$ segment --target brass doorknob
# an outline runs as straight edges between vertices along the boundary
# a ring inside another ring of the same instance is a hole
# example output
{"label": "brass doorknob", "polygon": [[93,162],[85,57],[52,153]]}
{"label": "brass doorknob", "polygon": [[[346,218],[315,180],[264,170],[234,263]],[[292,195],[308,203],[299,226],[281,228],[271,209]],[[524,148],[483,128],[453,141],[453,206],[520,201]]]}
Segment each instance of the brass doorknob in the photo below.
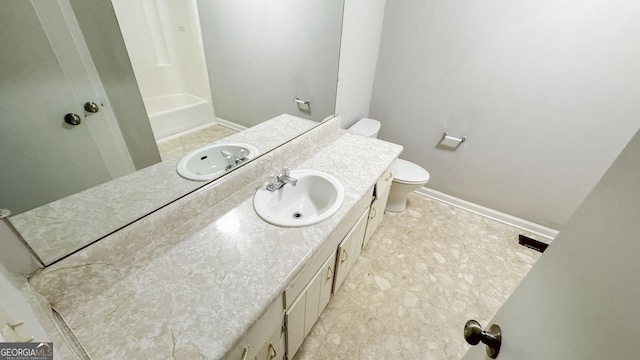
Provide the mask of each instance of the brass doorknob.
{"label": "brass doorknob", "polygon": [[466,341],[471,345],[476,345],[480,342],[484,343],[487,347],[486,349],[487,355],[494,360],[498,355],[500,350],[502,336],[500,327],[494,323],[490,326],[488,331],[483,330],[480,324],[475,320],[470,320],[465,324],[464,331],[464,336]]}
{"label": "brass doorknob", "polygon": [[78,115],[74,113],[69,113],[64,116],[64,120],[67,124],[75,126],[79,125],[81,122],[81,117]]}
{"label": "brass doorknob", "polygon": [[84,107],[84,110],[90,113],[96,113],[99,111],[99,107],[96,103],[92,102],[86,102],[83,107]]}

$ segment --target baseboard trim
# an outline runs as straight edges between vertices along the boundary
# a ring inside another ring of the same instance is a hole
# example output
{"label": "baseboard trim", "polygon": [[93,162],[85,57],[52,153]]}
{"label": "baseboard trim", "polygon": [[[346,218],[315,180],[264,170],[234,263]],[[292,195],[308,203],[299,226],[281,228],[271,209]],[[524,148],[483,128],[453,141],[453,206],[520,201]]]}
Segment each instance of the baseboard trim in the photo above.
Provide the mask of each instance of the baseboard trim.
{"label": "baseboard trim", "polygon": [[247,127],[238,124],[218,117],[216,117],[216,123],[219,125],[229,128],[233,130],[240,131],[247,129]]}
{"label": "baseboard trim", "polygon": [[474,213],[534,234],[546,239],[550,243],[556,237],[559,232],[555,230],[526,220],[510,215],[467,201],[455,197],[426,187],[423,187],[415,191],[422,195],[448,204]]}

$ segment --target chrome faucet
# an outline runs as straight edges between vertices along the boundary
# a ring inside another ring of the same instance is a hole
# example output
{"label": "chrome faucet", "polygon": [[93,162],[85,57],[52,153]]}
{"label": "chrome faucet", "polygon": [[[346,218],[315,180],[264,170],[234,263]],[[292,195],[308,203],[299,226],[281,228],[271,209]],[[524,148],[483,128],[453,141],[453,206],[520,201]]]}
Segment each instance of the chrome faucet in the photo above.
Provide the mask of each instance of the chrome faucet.
{"label": "chrome faucet", "polygon": [[239,164],[247,160],[248,160],[246,152],[246,150],[242,149],[240,149],[239,154],[237,156],[228,151],[224,150],[221,150],[221,155],[225,158],[227,162],[227,166],[225,168],[227,171],[233,168]]}
{"label": "chrome faucet", "polygon": [[268,184],[266,185],[266,189],[273,192],[281,188],[286,184],[290,184],[295,187],[297,183],[297,179],[290,176],[290,171],[289,167],[284,166],[282,170],[282,173],[278,175],[271,175]]}

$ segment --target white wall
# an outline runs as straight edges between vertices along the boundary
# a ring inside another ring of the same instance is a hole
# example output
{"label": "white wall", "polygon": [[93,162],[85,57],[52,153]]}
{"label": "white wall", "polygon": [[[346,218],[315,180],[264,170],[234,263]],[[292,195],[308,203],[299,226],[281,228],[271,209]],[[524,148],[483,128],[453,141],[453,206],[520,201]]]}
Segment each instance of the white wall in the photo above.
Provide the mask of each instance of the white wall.
{"label": "white wall", "polygon": [[[378,64],[369,115],[382,121],[381,138],[401,144],[406,148],[402,156],[430,170],[431,180],[428,187],[547,226],[556,228],[565,223],[638,128],[640,121],[640,41],[638,43],[640,3],[633,1],[588,1],[550,0],[517,2],[500,0],[490,2],[468,1],[407,0],[387,3]],[[449,151],[436,147],[444,131],[470,138],[456,151]]]}
{"label": "white wall", "polygon": [[[319,121],[334,114],[343,5],[343,0],[312,0],[302,1],[292,0],[272,2],[257,0],[240,0],[228,1],[198,0],[199,14],[215,109],[217,117],[245,126],[252,126],[284,113]],[[304,105],[298,107],[293,98],[310,99],[310,108]]]}
{"label": "white wall", "polygon": [[342,116],[342,127],[347,128],[360,119],[368,116],[378,54],[386,0],[345,0],[344,9],[337,92],[335,109],[336,115]]}
{"label": "white wall", "polygon": [[195,0],[180,1],[160,0],[156,1],[144,0],[112,0],[141,92],[144,98],[180,93],[193,94],[211,102],[211,96],[208,82],[198,16]]}

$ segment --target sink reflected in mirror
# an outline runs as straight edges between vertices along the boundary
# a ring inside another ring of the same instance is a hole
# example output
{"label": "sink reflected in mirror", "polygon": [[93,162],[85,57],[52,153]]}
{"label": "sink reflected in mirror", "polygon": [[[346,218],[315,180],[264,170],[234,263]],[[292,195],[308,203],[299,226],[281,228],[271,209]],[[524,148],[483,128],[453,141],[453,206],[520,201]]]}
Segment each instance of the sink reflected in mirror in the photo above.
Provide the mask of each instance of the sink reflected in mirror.
{"label": "sink reflected in mirror", "polygon": [[[187,180],[176,172],[177,162],[189,151],[214,142],[240,142],[255,145],[260,156],[311,129],[334,112],[337,83],[343,2],[315,1],[254,4],[240,0],[234,2],[189,0],[180,2],[111,0],[73,1],[64,0],[32,2],[10,1],[0,14],[0,24],[7,41],[3,42],[0,78],[4,84],[0,104],[8,121],[0,122],[0,207],[11,210],[10,222],[44,265],[50,264],[110,234],[216,179],[215,175],[204,181]],[[293,114],[297,119],[280,119],[276,132],[268,125],[283,114]],[[74,125],[64,121],[66,115],[82,119]]]}
{"label": "sink reflected in mirror", "polygon": [[217,144],[213,143],[202,147],[191,152],[182,158],[177,166],[177,171],[179,175],[188,180],[203,181],[207,181],[219,177],[252,159],[258,155],[258,149],[252,145],[239,143],[223,144]]}
{"label": "sink reflected in mirror", "polygon": [[254,207],[258,217],[271,224],[283,227],[301,227],[316,224],[328,218],[337,212],[344,200],[344,189],[341,183],[334,177],[324,172],[313,170],[292,170],[288,175],[295,180],[295,185],[287,183],[272,191],[268,188],[274,188],[266,185],[258,189],[254,197]]}
{"label": "sink reflected in mirror", "polygon": [[[230,173],[233,169],[210,180],[202,181],[192,181],[180,176],[176,170],[178,162],[185,152],[177,152],[167,160],[67,197],[8,218],[44,264],[50,264],[95,240],[97,235],[106,234],[145,215],[186,194],[207,185],[211,181]],[[315,122],[285,114],[217,141],[216,144],[250,144],[257,149],[258,157],[287,141],[317,126]]]}

